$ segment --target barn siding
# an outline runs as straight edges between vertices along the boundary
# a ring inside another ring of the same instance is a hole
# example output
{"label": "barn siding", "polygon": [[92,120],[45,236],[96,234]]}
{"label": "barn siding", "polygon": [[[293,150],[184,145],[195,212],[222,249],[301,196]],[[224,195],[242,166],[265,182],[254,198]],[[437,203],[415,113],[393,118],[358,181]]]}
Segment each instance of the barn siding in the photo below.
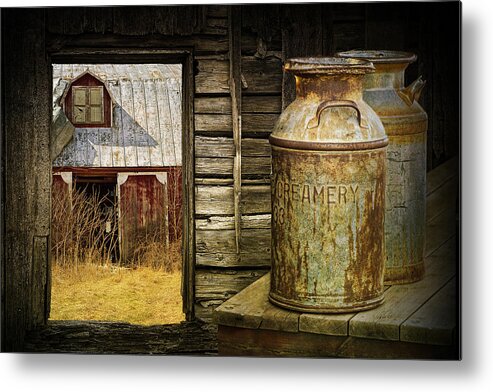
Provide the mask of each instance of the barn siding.
{"label": "barn siding", "polygon": [[[195,192],[196,255],[195,292],[197,316],[210,320],[213,308],[263,274],[269,264],[269,251],[254,252],[250,246],[252,240],[268,244],[266,224],[270,216],[267,137],[282,108],[294,98],[292,81],[283,75],[281,65],[286,57],[312,54],[327,55],[336,51],[358,48],[387,48],[416,51],[419,62],[409,67],[409,80],[422,73],[428,84],[422,95],[422,102],[430,117],[428,167],[432,168],[457,153],[459,129],[458,115],[458,38],[454,23],[459,23],[459,5],[451,3],[421,4],[403,3],[396,9],[386,4],[249,5],[242,6],[241,53],[242,90],[242,208],[241,253],[236,255],[234,232],[233,177],[232,162],[234,154],[229,79],[228,6],[86,8],[3,10],[4,42],[4,75],[8,75],[3,85],[5,122],[5,171],[6,235],[3,243],[5,256],[4,270],[10,278],[5,290],[3,329],[5,349],[22,349],[23,331],[34,323],[31,308],[33,294],[25,294],[32,285],[33,235],[46,235],[49,228],[49,154],[48,147],[50,108],[45,45],[49,52],[78,48],[193,48],[194,58]],[[46,110],[38,104],[46,101]]]}

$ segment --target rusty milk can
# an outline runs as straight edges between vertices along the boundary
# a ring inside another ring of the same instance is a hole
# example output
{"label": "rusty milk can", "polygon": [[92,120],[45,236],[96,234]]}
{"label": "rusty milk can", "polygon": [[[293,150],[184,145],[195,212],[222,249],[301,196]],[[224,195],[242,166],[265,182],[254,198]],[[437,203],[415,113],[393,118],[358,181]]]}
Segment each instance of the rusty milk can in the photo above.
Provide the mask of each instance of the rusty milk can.
{"label": "rusty milk can", "polygon": [[408,87],[404,87],[404,73],[408,65],[417,59],[414,53],[379,50],[373,51],[352,51],[337,53],[340,57],[366,59],[372,62],[376,69],[375,73],[366,75],[364,81],[364,99],[380,117],[389,138],[389,144],[387,152],[388,166],[386,196],[385,234],[386,238],[386,266],[384,276],[385,284],[409,283],[420,280],[424,275],[424,255],[426,196],[426,145],[427,115],[417,101],[425,83],[420,77]]}
{"label": "rusty milk can", "polygon": [[369,61],[337,58],[296,58],[286,61],[285,71],[293,73],[296,80],[296,100],[289,105],[281,115],[270,137],[272,149],[272,268],[269,298],[272,303],[292,310],[320,313],[339,313],[372,308],[383,302],[383,275],[385,258],[384,227],[386,156],[387,137],[380,119],[363,100],[363,76],[375,69]]}

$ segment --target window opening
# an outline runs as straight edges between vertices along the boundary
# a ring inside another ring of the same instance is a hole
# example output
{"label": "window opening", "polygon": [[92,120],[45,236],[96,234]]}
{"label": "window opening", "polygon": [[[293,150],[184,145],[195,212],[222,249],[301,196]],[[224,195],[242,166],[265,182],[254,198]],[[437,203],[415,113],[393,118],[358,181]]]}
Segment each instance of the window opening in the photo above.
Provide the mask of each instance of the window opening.
{"label": "window opening", "polygon": [[[180,64],[53,64],[53,96],[54,126],[61,124],[59,129],[52,129],[59,151],[53,162],[52,211],[52,282],[50,319],[58,320],[80,320],[119,321],[145,325],[178,323],[184,320],[181,291],[182,279],[182,147],[182,69]],[[110,106],[111,126],[107,127],[108,101]]]}
{"label": "window opening", "polygon": [[104,123],[103,92],[103,87],[86,87],[74,86],[72,90],[73,94],[73,107],[72,116],[74,124],[82,124],[86,123],[95,124],[100,124]]}

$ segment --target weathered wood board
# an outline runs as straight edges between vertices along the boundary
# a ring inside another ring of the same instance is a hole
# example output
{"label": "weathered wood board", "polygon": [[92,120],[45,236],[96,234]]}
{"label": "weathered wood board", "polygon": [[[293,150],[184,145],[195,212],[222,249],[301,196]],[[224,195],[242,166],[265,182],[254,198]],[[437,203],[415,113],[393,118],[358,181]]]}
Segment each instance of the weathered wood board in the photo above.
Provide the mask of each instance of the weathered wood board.
{"label": "weathered wood board", "polygon": [[[196,207],[195,211],[196,215],[231,215],[234,213],[233,198],[233,188],[229,186],[196,186],[195,196],[196,198]],[[261,186],[246,185],[242,187],[242,211],[246,214],[263,214],[270,213],[271,208],[270,203],[270,186],[260,185]]]}

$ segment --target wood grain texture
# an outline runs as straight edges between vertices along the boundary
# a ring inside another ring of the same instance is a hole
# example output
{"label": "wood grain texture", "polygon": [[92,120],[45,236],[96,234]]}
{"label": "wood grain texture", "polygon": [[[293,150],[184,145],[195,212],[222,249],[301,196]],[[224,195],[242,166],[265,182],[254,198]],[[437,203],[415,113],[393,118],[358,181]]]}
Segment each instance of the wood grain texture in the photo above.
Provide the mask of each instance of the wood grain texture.
{"label": "wood grain texture", "polygon": [[146,35],[145,40],[141,37],[131,36],[122,36],[118,34],[110,33],[101,34],[89,33],[81,35],[65,35],[61,34],[50,34],[49,51],[56,51],[65,46],[70,47],[117,48],[155,48],[159,47],[168,48],[176,48],[193,47],[196,54],[201,56],[208,55],[215,55],[228,52],[228,41],[227,37],[202,34],[196,34],[188,36],[164,36],[155,34],[151,35]]}
{"label": "wood grain texture", "polygon": [[47,24],[49,33],[66,34],[97,33],[105,33],[112,32],[118,34],[139,36],[156,33],[167,35],[189,35],[200,30],[204,19],[201,7],[182,7],[172,6],[154,7],[76,7],[52,8],[47,10]]}
{"label": "wood grain texture", "polygon": [[357,337],[370,338],[388,340],[400,340],[400,325],[416,311],[425,302],[430,298],[450,279],[455,275],[455,241],[449,240],[444,246],[446,250],[444,255],[433,255],[426,258],[425,262],[426,274],[423,280],[413,284],[407,285],[395,285],[385,292],[385,302],[377,308],[366,312],[360,312],[349,321],[349,335]]}
{"label": "wood grain texture", "polygon": [[453,157],[442,164],[436,168],[432,170],[427,173],[427,196],[428,196],[436,191],[443,185],[453,178],[458,177],[459,173],[459,161],[458,157]]}
{"label": "wood grain texture", "polygon": [[26,351],[31,352],[109,354],[209,354],[217,351],[217,329],[214,325],[197,322],[183,322],[179,324],[171,325],[141,326],[124,323],[72,321],[50,321],[46,326],[29,333],[26,343]]}
{"label": "wood grain texture", "polygon": [[[234,222],[233,217],[229,216],[210,216],[210,217],[198,219],[195,220],[196,230],[234,230]],[[242,215],[241,219],[242,229],[270,229],[271,225],[271,214],[261,214],[259,215]]]}
{"label": "wood grain texture", "polygon": [[263,59],[257,58],[253,56],[242,56],[242,74],[248,86],[243,90],[243,94],[256,94],[260,93],[267,94],[278,94],[281,92],[282,74],[282,64],[281,59],[273,56],[267,57]]}
{"label": "wood grain texture", "polygon": [[399,342],[373,339],[365,339],[350,336],[345,341],[332,356],[346,358],[393,359],[430,359],[435,360],[439,359],[456,360],[460,358],[456,346],[432,345],[405,342],[397,341]]}
{"label": "wood grain texture", "polygon": [[267,272],[265,269],[240,270],[222,269],[206,269],[208,270],[197,269],[195,277],[195,298],[198,303],[206,304],[210,301],[224,301],[236,294],[262,276]]}
{"label": "wood grain texture", "polygon": [[[195,136],[195,157],[222,158],[234,157],[234,147],[232,138],[218,137]],[[258,139],[242,138],[242,157],[271,157],[271,148],[268,140],[264,139]]]}
{"label": "wood grain texture", "polygon": [[[234,230],[196,230],[196,249],[197,253],[235,253],[235,231]],[[270,238],[271,236],[270,229],[250,229],[246,230],[243,230],[240,240],[242,251],[246,253],[257,253],[258,255],[265,254],[270,254]]]}
{"label": "wood grain texture", "polygon": [[270,280],[270,273],[267,273],[238,294],[216,309],[215,314],[215,319],[216,323],[233,327],[250,328],[255,329],[259,328],[262,322],[265,309],[270,305],[267,297]]}
{"label": "wood grain texture", "polygon": [[457,285],[456,278],[453,278],[439,291],[400,326],[400,340],[409,342],[413,342],[442,345],[450,345],[454,343],[457,329],[457,316],[456,312],[457,306]]}
{"label": "wood grain texture", "polygon": [[218,325],[219,355],[228,356],[290,357],[312,357],[322,358],[332,357],[355,358],[392,359],[459,359],[456,346],[423,345],[405,342],[395,342],[339,336],[332,336],[300,332],[295,333],[291,332],[275,331],[257,329],[241,328]]}
{"label": "wood grain texture", "polygon": [[197,60],[195,74],[195,93],[199,94],[203,93],[207,93],[211,94],[216,93],[229,93],[229,87],[228,83],[229,75],[229,62],[222,60],[214,60],[205,59],[201,60]]}
{"label": "wood grain texture", "polygon": [[[229,136],[233,136],[233,128],[231,115],[227,114],[195,114],[195,131],[199,134],[225,134]],[[260,113],[256,114],[250,113],[248,114],[243,114],[241,118],[242,132],[246,135],[256,135],[267,136],[271,133],[278,118],[278,114],[264,113]]]}
{"label": "wood grain texture", "polygon": [[[280,95],[266,96],[257,96],[254,95],[250,96],[242,96],[242,113],[267,113],[280,114],[281,110],[281,99]],[[226,97],[216,97],[212,96],[210,97],[199,97],[195,99],[194,105],[196,114],[231,114],[231,100]]]}
{"label": "wood grain texture", "polygon": [[[44,51],[44,11],[40,9],[11,9],[2,11],[2,25],[4,29],[2,54],[10,60],[5,62],[3,68],[4,75],[8,75],[2,84],[3,108],[3,159],[2,164],[5,175],[2,196],[3,217],[4,221],[2,241],[2,276],[6,277],[3,282],[2,309],[2,351],[22,351],[25,331],[43,321],[44,303],[43,289],[45,284],[42,263],[46,262],[46,258],[34,256],[34,236],[49,236],[50,220],[50,208],[51,166],[50,151],[51,85],[49,67]],[[43,308],[36,309],[36,316],[33,315],[33,294],[37,299],[35,303]],[[36,273],[33,277],[33,267]],[[44,101],[45,106],[39,104]]]}
{"label": "wood grain texture", "polygon": [[[205,158],[197,157],[195,160],[195,172],[198,177],[205,176],[219,177],[223,176],[230,177],[234,174],[234,158]],[[254,176],[261,176],[266,177],[270,176],[271,170],[271,157],[248,157],[242,159],[241,166],[241,174],[243,177]],[[241,183],[241,178],[237,180]]]}
{"label": "wood grain texture", "polygon": [[432,193],[427,197],[426,204],[426,221],[428,222],[438,217],[442,212],[448,211],[451,213],[455,212],[459,189],[458,179],[457,177],[453,177],[443,184],[441,189]]}
{"label": "wood grain texture", "polygon": [[[195,186],[196,215],[231,215],[234,213],[233,198],[233,189],[229,186]],[[271,208],[270,203],[270,186],[260,185],[261,186],[246,185],[242,187],[242,211],[246,214],[263,214],[270,213]]]}
{"label": "wood grain texture", "polygon": [[333,356],[346,339],[345,337],[332,336],[304,333],[298,333],[260,329],[237,328],[223,325],[219,325],[218,330],[219,350],[219,355],[226,356],[249,356],[272,357],[322,357]]}
{"label": "wood grain texture", "polygon": [[49,311],[47,298],[49,297],[50,293],[48,290],[50,289],[48,282],[49,282],[48,274],[50,274],[49,253],[50,255],[49,240],[49,236],[34,236],[33,253],[33,273],[32,296],[32,309],[33,325],[43,325],[48,318]]}

